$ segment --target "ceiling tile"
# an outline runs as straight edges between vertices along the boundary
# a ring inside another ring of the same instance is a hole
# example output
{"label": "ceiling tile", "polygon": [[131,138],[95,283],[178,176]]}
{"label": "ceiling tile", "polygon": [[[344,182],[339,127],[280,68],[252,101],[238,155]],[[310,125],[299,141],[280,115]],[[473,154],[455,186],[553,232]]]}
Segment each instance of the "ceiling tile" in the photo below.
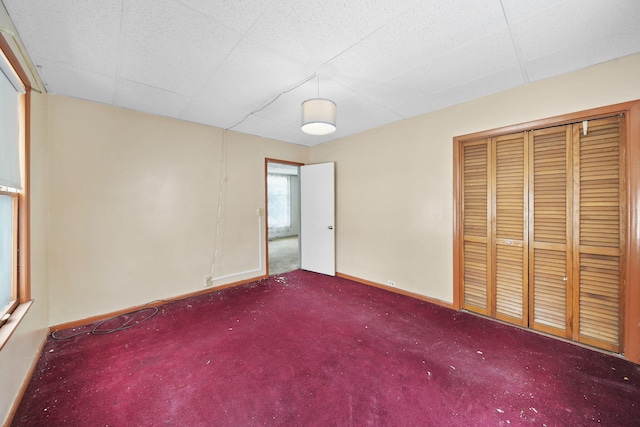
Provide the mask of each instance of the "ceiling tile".
{"label": "ceiling tile", "polygon": [[524,80],[519,66],[516,66],[488,75],[483,76],[473,81],[467,81],[459,85],[446,88],[439,92],[433,93],[405,104],[394,107],[393,111],[397,114],[405,118],[409,118],[423,113],[440,109],[481,97],[516,87],[523,84]]}
{"label": "ceiling tile", "polygon": [[279,93],[288,89],[291,82],[302,82],[310,74],[298,64],[272,51],[249,39],[243,39],[229,55],[221,66],[214,72],[208,76],[208,81],[198,95],[199,99],[212,102],[218,102],[234,98],[255,100],[252,109],[259,108]]}
{"label": "ceiling tile", "polygon": [[150,86],[125,80],[121,80],[117,85],[114,105],[127,108],[159,115],[174,117],[178,116],[183,109],[188,103],[190,98],[186,96],[169,92]]}
{"label": "ceiling tile", "polygon": [[274,121],[255,115],[250,115],[236,126],[232,128],[232,130],[256,135],[268,134],[277,130],[282,126],[279,122]]}
{"label": "ceiling tile", "polygon": [[349,135],[375,128],[394,122],[398,121],[404,118],[390,110],[385,109],[371,115],[365,116],[348,123],[344,130]]}
{"label": "ceiling tile", "polygon": [[338,104],[336,126],[344,129],[349,127],[351,123],[361,119],[361,118],[374,115],[386,110],[386,108],[382,105],[374,102],[361,95],[357,95],[342,101]]}
{"label": "ceiling tile", "polygon": [[46,87],[48,93],[68,96],[107,104],[111,104],[113,101],[115,86],[115,80],[113,77],[74,68],[62,63],[58,63],[47,59],[36,57],[35,61],[41,66],[39,71],[42,75],[42,79],[47,82]]}
{"label": "ceiling tile", "polygon": [[632,54],[640,51],[640,24],[621,29],[620,32],[603,37],[597,40],[590,40],[568,49],[561,50],[527,62],[526,67],[530,80],[534,81],[569,72],[595,64]]}
{"label": "ceiling tile", "polygon": [[412,85],[392,82],[385,82],[360,92],[366,97],[383,105],[390,106],[400,105],[424,96],[423,90]]}
{"label": "ceiling tile", "polygon": [[427,62],[390,81],[391,84],[407,87],[413,87],[416,92],[425,94],[439,93],[448,88],[459,86],[465,82],[477,80],[484,76],[518,65],[518,61],[507,29],[503,29],[482,38],[474,40]]}
{"label": "ceiling tile", "polygon": [[338,75],[365,79],[375,85],[390,79],[423,62],[430,61],[474,40],[488,35],[506,27],[499,0],[485,0],[475,1],[456,0],[444,2],[425,1],[391,22],[343,54],[331,61],[332,72]]}
{"label": "ceiling tile", "polygon": [[513,23],[536,15],[561,3],[567,0],[537,0],[533,1],[511,0],[501,0],[510,23]]}
{"label": "ceiling tile", "polygon": [[307,66],[317,67],[339,54],[418,2],[416,0],[408,2],[400,0],[300,1],[275,0],[272,4],[248,32],[248,36],[270,48]]}
{"label": "ceiling tile", "polygon": [[348,88],[354,92],[365,92],[378,85],[385,81],[378,78],[374,80],[366,79],[361,77],[349,75],[337,74],[330,64],[328,64],[318,69],[318,74],[324,76],[330,76],[330,78],[344,87]]}
{"label": "ceiling tile", "polygon": [[242,115],[239,115],[238,110],[242,110],[242,107],[235,107],[224,104],[219,104],[211,103],[196,99],[191,101],[182,111],[177,118],[189,121],[219,127],[225,129],[231,127],[242,119]]}
{"label": "ceiling tile", "polygon": [[242,35],[173,0],[139,1],[126,2],[123,22],[125,37],[123,45],[121,78],[142,83],[172,92],[193,95],[220,65],[240,39]]}
{"label": "ceiling tile", "polygon": [[286,93],[281,94],[276,100],[255,113],[258,116],[279,122],[284,125],[294,120],[298,120],[298,126],[300,125],[301,115],[301,105],[304,100],[311,98],[316,97],[315,79],[312,80]]}
{"label": "ceiling tile", "polygon": [[206,15],[217,22],[240,33],[245,33],[262,14],[273,0],[228,0],[222,1],[200,0],[178,0],[183,4],[192,8]]}
{"label": "ceiling tile", "polygon": [[538,58],[591,41],[595,42],[613,32],[617,32],[622,28],[636,26],[640,26],[640,0],[618,0],[605,2],[600,0],[567,0],[554,7],[547,9],[536,15],[513,24],[511,27],[515,43],[521,54],[521,59],[528,61]]}
{"label": "ceiling tile", "polygon": [[314,145],[314,142],[327,137],[305,135],[300,128],[300,120],[297,121],[292,121],[277,129],[270,132],[265,136],[269,138],[292,143],[309,146]]}
{"label": "ceiling tile", "polygon": [[14,22],[18,22],[18,32],[33,61],[37,57],[52,60],[88,71],[105,75],[115,75],[116,70],[120,28],[120,15],[123,0],[100,0],[100,7],[96,7],[94,3],[80,0],[67,1],[5,0],[4,3]]}

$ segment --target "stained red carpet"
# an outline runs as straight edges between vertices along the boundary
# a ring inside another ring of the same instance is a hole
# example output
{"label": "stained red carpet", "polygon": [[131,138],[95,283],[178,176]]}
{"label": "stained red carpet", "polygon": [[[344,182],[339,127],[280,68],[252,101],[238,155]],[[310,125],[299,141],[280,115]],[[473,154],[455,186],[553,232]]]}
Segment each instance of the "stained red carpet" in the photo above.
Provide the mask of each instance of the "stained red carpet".
{"label": "stained red carpet", "polygon": [[64,341],[49,340],[12,425],[17,426],[250,426],[275,425],[298,426],[591,426],[640,426],[640,367],[627,361],[470,315],[341,279],[297,271],[255,283],[163,305],[156,316],[127,330],[107,335],[83,335]]}

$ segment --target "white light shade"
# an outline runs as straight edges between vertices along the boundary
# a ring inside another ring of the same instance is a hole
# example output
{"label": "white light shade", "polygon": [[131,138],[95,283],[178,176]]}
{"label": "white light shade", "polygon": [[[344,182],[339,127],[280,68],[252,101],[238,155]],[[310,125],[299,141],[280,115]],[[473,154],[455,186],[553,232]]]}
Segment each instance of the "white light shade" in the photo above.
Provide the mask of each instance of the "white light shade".
{"label": "white light shade", "polygon": [[303,132],[312,135],[326,135],[332,133],[336,130],[336,118],[337,108],[335,103],[331,100],[319,98],[305,100],[302,104],[302,123],[301,128]]}

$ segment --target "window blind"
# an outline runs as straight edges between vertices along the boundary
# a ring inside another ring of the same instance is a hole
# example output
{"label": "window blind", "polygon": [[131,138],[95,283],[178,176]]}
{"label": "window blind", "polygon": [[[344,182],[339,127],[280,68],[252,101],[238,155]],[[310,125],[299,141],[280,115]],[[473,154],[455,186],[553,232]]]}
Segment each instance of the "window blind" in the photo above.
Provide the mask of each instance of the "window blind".
{"label": "window blind", "polygon": [[11,81],[7,76],[3,66],[0,75],[0,186],[21,189],[20,161],[19,106],[19,92]]}

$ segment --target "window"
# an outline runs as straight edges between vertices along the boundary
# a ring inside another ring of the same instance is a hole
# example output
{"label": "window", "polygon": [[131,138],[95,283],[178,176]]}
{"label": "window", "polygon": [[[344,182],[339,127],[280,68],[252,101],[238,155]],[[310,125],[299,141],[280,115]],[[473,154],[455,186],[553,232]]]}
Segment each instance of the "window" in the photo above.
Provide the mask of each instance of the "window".
{"label": "window", "polygon": [[268,174],[268,220],[269,228],[287,228],[291,227],[291,210],[290,201],[291,193],[290,176],[277,174]]}
{"label": "window", "polygon": [[13,309],[17,303],[17,194],[13,194],[6,192],[0,192],[0,318]]}
{"label": "window", "polygon": [[0,38],[0,320],[0,327],[20,303],[27,301],[30,297],[27,284],[26,266],[20,271],[19,261],[26,261],[28,252],[26,242],[28,241],[26,195],[26,180],[23,176],[26,163],[25,136],[26,123],[25,106],[26,100],[25,89],[19,76],[24,76],[22,69],[15,70],[11,64],[18,64],[4,39]]}

